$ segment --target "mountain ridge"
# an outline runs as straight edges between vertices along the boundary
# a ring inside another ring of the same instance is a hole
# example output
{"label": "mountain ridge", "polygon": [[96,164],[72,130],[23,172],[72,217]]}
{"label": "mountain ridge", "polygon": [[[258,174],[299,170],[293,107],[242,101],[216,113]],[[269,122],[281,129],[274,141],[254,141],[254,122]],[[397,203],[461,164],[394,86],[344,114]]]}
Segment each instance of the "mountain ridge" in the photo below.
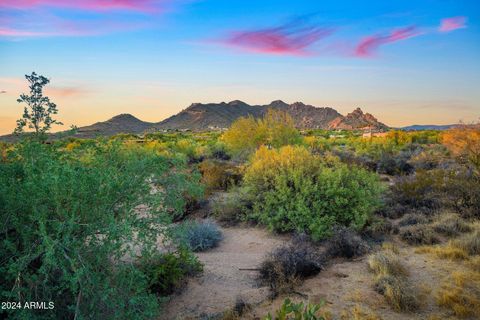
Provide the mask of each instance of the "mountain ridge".
{"label": "mountain ridge", "polygon": [[[75,134],[71,135],[66,131],[52,134],[52,138],[58,138],[66,135],[79,138],[93,138],[99,136],[110,136],[123,133],[128,134],[141,134],[147,132],[178,130],[187,130],[198,131],[227,129],[239,117],[251,116],[255,118],[261,117],[270,109],[285,111],[292,117],[297,128],[302,129],[322,129],[363,130],[384,131],[390,128],[380,122],[372,115],[364,112],[359,108],[344,116],[332,107],[318,107],[300,102],[289,104],[281,100],[275,100],[265,105],[250,105],[240,100],[234,100],[229,102],[213,103],[193,103],[178,113],[158,122],[149,122],[143,121],[130,114],[119,114],[108,120],[77,128]],[[10,135],[0,137],[4,141],[15,140],[15,136]]]}

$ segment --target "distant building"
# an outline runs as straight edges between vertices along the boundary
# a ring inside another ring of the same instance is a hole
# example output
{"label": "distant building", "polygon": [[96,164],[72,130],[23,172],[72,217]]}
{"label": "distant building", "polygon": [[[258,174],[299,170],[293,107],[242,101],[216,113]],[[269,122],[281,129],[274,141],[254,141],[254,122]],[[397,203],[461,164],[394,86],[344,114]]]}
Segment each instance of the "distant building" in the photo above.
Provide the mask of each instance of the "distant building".
{"label": "distant building", "polygon": [[362,137],[364,138],[379,137],[384,137],[388,135],[388,132],[370,132],[372,131],[363,133]]}

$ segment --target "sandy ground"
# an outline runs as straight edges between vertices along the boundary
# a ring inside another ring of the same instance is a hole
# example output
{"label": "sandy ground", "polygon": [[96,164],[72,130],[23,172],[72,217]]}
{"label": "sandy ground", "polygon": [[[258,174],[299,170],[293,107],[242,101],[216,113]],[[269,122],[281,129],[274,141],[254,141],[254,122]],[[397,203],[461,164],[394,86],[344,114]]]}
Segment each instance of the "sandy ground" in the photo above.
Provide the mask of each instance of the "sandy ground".
{"label": "sandy ground", "polygon": [[243,227],[223,228],[224,238],[219,247],[197,255],[204,265],[204,272],[200,277],[190,279],[186,287],[179,293],[173,295],[165,306],[161,320],[188,319],[221,319],[222,313],[233,308],[239,297],[253,307],[240,319],[262,319],[269,312],[273,314],[287,297],[294,301],[317,303],[323,301],[327,304],[323,307],[337,320],[345,310],[350,310],[357,305],[364,310],[375,314],[382,319],[404,320],[411,319],[429,319],[433,314],[443,319],[454,319],[446,314],[436,305],[434,296],[442,281],[446,277],[454,270],[458,270],[462,268],[458,263],[446,260],[439,260],[427,254],[415,254],[415,248],[399,243],[401,259],[409,271],[409,279],[423,296],[421,309],[415,313],[401,313],[393,311],[384,300],[383,296],[373,291],[373,277],[367,267],[367,257],[351,260],[337,260],[315,277],[305,280],[296,290],[294,294],[280,296],[271,301],[268,287],[258,287],[257,271],[240,269],[256,269],[267,253],[289,239],[273,235],[263,229]]}
{"label": "sandy ground", "polygon": [[202,253],[197,253],[198,258],[204,265],[204,271],[201,277],[190,279],[186,287],[178,294],[171,297],[170,301],[166,303],[161,319],[169,320],[178,319],[206,319],[210,316],[218,315],[233,307],[236,300],[240,297],[250,303],[256,304],[268,298],[269,294],[268,288],[258,286],[256,270],[239,270],[243,269],[254,269],[258,267],[267,253],[287,240],[287,238],[274,236],[265,230],[257,228],[233,227],[223,229],[224,238],[218,247]]}
{"label": "sandy ground", "polygon": [[[316,276],[306,280],[296,291],[306,296],[301,298],[298,294],[280,296],[272,301],[265,301],[255,307],[241,318],[244,319],[261,319],[269,312],[273,315],[287,297],[293,301],[300,302],[320,303],[322,300],[326,303],[324,309],[330,313],[334,319],[340,319],[343,312],[349,310],[358,305],[363,310],[376,315],[385,320],[402,320],[413,319],[420,320],[437,318],[430,318],[435,315],[440,319],[457,319],[447,314],[435,304],[435,292],[441,286],[442,280],[450,275],[452,271],[462,269],[458,262],[438,259],[426,254],[417,254],[414,247],[403,246],[401,245],[399,256],[409,272],[409,279],[421,296],[421,307],[416,313],[409,313],[395,312],[386,302],[383,296],[373,290],[373,277],[367,266],[367,257],[351,261],[336,261],[326,269]],[[480,319],[480,317],[471,319]]]}

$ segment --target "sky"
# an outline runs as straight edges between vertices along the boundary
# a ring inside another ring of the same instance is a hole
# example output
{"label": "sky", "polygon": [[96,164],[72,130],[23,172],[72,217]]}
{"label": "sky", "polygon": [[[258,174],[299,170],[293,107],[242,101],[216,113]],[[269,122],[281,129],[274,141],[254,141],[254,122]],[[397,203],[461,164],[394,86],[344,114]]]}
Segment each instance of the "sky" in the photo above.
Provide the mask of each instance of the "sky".
{"label": "sky", "polygon": [[24,75],[34,71],[52,80],[44,91],[59,108],[58,118],[65,124],[53,130],[67,129],[71,125],[82,126],[106,120],[120,113],[129,113],[145,121],[158,122],[197,102],[203,103],[241,100],[251,104],[267,104],[275,99],[290,103],[298,101],[320,107],[333,107],[344,115],[359,106],[391,127],[415,124],[446,124],[479,121],[480,112],[480,0],[374,0],[370,1],[340,0],[97,0],[0,0],[0,134],[11,133],[24,108],[16,100],[21,93],[29,93]]}

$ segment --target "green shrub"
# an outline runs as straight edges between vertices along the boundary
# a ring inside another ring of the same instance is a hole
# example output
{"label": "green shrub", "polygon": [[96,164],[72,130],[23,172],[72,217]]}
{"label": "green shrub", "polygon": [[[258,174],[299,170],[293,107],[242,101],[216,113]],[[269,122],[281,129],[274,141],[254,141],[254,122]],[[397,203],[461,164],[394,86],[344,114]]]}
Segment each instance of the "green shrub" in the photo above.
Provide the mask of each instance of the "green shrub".
{"label": "green shrub", "polygon": [[310,233],[314,239],[321,239],[331,234],[331,227],[336,224],[351,227],[358,230],[364,226],[379,202],[379,195],[381,190],[377,175],[360,168],[352,167],[336,162],[326,164],[322,163],[321,158],[312,155],[303,147],[286,146],[278,150],[262,147],[257,151],[245,173],[244,184],[253,199],[253,209],[250,217],[276,231],[283,232],[291,231],[306,232]]}
{"label": "green shrub", "polygon": [[273,318],[270,313],[263,320],[325,320],[326,318],[318,314],[323,305],[324,304],[310,304],[310,303],[306,305],[302,302],[298,303],[294,303],[289,299],[285,299],[281,307],[276,312]]}
{"label": "green shrub", "polygon": [[179,251],[160,254],[141,260],[138,266],[139,270],[145,275],[148,283],[148,288],[150,292],[160,296],[164,296],[172,294],[175,290],[179,288],[186,277],[195,275],[203,270],[201,263],[198,260],[190,251],[185,248],[180,248]]}
{"label": "green shrub", "polygon": [[186,246],[191,250],[195,252],[200,251],[204,251],[211,248],[216,247],[223,238],[221,230],[215,222],[210,220],[200,221],[186,221],[174,228],[173,233],[173,237],[178,242]]}
{"label": "green shrub", "polygon": [[[56,309],[40,312],[35,310],[7,311],[9,318],[50,319],[90,318],[127,319],[152,319],[158,311],[158,300],[156,296],[148,292],[148,285],[143,274],[136,269],[133,263],[124,263],[141,253],[145,259],[157,252],[157,238],[163,234],[172,214],[183,211],[185,204],[184,195],[200,192],[198,177],[187,172],[184,161],[174,158],[167,158],[145,150],[127,147],[116,141],[100,142],[86,149],[60,152],[55,146],[30,142],[15,145],[15,149],[0,164],[0,246],[1,265],[0,301],[53,301]],[[140,214],[140,205],[147,209]]]}

